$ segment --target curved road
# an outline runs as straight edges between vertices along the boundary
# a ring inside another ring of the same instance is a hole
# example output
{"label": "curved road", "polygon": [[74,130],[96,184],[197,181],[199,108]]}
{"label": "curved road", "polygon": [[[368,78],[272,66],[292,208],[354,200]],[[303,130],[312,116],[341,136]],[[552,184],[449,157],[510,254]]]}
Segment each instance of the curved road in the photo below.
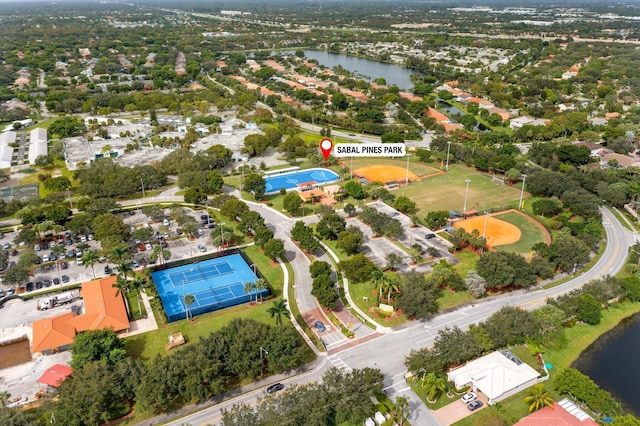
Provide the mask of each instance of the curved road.
{"label": "curved road", "polygon": [[[531,309],[541,306],[550,297],[556,297],[581,286],[592,280],[608,275],[614,275],[622,269],[625,263],[629,247],[635,242],[635,234],[624,228],[608,209],[602,208],[602,213],[607,245],[603,254],[591,269],[560,285],[547,289],[523,290],[482,300],[473,305],[465,306],[449,313],[435,315],[426,320],[418,321],[401,330],[379,336],[344,349],[337,349],[327,358],[322,359],[318,367],[311,371],[282,381],[287,385],[299,384],[318,380],[326,369],[335,366],[346,368],[379,368],[385,375],[385,391],[392,399],[399,395],[410,396],[410,421],[415,425],[439,425],[437,421],[409,388],[404,378],[405,370],[404,359],[412,350],[431,346],[439,330],[446,327],[457,326],[464,330],[470,325],[483,321],[501,308],[508,305]],[[295,272],[296,298],[301,307],[313,302],[309,291],[308,261],[291,242],[289,232],[292,222],[266,206],[252,204],[251,208],[260,212],[268,223],[273,227],[276,237],[284,239],[289,259]],[[239,403],[254,404],[257,398],[264,395],[264,387],[168,423],[175,426],[183,424],[200,425],[217,423],[220,419],[220,410]]]}

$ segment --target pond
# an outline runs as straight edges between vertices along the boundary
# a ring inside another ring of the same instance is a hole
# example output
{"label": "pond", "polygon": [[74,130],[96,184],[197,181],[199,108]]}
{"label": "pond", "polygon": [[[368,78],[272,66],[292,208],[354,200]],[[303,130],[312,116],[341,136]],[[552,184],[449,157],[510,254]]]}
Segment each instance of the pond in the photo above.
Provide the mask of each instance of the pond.
{"label": "pond", "polygon": [[[358,77],[365,76],[372,81],[380,77],[384,78],[388,85],[396,84],[400,89],[408,90],[414,86],[410,79],[411,75],[418,73],[414,71],[399,65],[389,64],[363,58],[319,50],[313,50],[309,49],[304,51],[305,56],[310,59],[315,59],[321,64],[329,68],[333,68],[338,65],[352,73],[358,74]],[[293,54],[294,50],[285,50],[280,53]]]}
{"label": "pond", "polygon": [[616,400],[623,404],[625,410],[633,413],[636,417],[640,416],[640,392],[637,391],[637,387],[640,382],[640,359],[637,355],[640,351],[640,313],[624,320],[616,327],[603,335],[584,351],[572,366],[590,377],[600,386],[610,392]]}

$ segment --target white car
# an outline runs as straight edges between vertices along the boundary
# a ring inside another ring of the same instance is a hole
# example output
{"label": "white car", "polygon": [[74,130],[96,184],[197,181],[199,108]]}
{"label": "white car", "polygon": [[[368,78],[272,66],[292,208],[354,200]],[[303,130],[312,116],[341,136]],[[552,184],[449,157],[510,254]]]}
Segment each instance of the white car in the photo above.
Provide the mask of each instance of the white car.
{"label": "white car", "polygon": [[462,396],[461,401],[466,404],[477,399],[477,394],[474,392],[469,392]]}

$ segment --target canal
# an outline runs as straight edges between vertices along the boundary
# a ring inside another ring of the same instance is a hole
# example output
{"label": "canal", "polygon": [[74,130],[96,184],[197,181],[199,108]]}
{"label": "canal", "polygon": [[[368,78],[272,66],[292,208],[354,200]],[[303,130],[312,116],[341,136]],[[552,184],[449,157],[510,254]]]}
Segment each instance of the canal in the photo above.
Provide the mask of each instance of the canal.
{"label": "canal", "polygon": [[640,381],[640,330],[640,313],[624,320],[616,327],[599,338],[582,353],[572,366],[590,377],[600,386],[610,392],[623,406],[625,410],[633,413],[635,417],[640,417],[640,393],[637,388]]}

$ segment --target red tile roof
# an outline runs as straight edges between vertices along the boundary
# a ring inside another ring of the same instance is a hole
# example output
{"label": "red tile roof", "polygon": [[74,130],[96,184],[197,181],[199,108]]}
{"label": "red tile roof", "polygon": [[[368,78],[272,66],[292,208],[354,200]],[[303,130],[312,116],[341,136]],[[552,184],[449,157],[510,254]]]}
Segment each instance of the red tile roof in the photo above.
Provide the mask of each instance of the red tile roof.
{"label": "red tile roof", "polygon": [[59,364],[55,364],[55,365],[46,370],[44,374],[37,380],[40,383],[53,387],[59,387],[62,382],[68,377],[72,374],[73,369],[67,365]]}
{"label": "red tile roof", "polygon": [[70,345],[78,332],[98,329],[111,328],[115,331],[121,331],[129,328],[129,321],[122,297],[114,286],[117,279],[116,275],[87,282],[82,285],[81,294],[84,300],[84,314],[75,316],[70,312],[59,316],[33,322],[32,352],[40,352]]}
{"label": "red tile roof", "polygon": [[548,406],[533,413],[522,419],[514,425],[517,426],[596,426],[597,424],[593,419],[589,418],[582,421],[567,411],[557,403],[554,401],[553,408]]}

